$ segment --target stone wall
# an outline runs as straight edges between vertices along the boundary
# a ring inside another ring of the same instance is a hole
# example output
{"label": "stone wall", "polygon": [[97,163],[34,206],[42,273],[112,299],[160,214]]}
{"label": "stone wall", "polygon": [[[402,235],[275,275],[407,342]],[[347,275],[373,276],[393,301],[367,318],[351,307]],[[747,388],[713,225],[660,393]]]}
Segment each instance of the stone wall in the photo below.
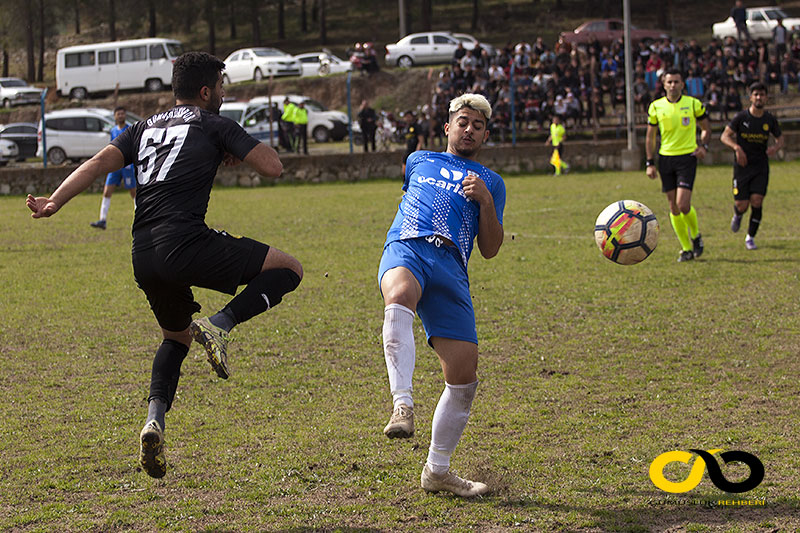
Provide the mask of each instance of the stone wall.
{"label": "stone wall", "polygon": [[[281,177],[274,180],[258,176],[245,165],[234,167],[221,167],[217,175],[217,183],[222,185],[250,187],[279,183],[317,183],[339,181],[360,181],[372,179],[400,177],[403,151],[366,153],[359,150],[351,154],[328,154],[305,156],[290,154],[280,154],[285,169]],[[481,150],[480,162],[503,175],[510,175],[521,173],[546,174],[552,172],[549,162],[551,150],[548,146],[537,145],[499,146],[486,146]],[[0,169],[0,195],[49,194],[76,166],[51,167],[44,169],[34,165]],[[622,166],[622,152],[627,146],[625,140],[592,142],[588,141],[571,141],[566,145],[565,158],[573,169],[621,170]],[[716,140],[711,145],[712,151],[706,159],[705,164],[733,164],[733,152]],[[800,159],[800,132],[785,132],[786,147],[779,155],[779,159],[788,160]],[[96,180],[89,189],[94,192],[102,191],[104,180]],[[642,168],[645,159],[642,140],[639,144]]]}

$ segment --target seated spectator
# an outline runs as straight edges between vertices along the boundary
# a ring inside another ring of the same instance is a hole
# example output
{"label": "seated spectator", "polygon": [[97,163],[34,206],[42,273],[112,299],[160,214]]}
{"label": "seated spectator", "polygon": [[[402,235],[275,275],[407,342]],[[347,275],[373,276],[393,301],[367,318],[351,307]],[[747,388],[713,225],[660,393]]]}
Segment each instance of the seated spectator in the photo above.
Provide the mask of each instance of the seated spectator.
{"label": "seated spectator", "polygon": [[636,76],[633,88],[634,102],[634,107],[636,111],[642,112],[646,112],[651,100],[648,86],[644,79],[644,75],[643,73]]}
{"label": "seated spectator", "polygon": [[712,82],[707,93],[704,97],[704,104],[709,114],[714,113],[722,114],[722,96],[718,85],[714,82]]}
{"label": "seated spectator", "polygon": [[571,90],[568,90],[564,98],[564,102],[566,107],[566,112],[563,116],[565,120],[565,127],[570,118],[573,122],[573,126],[579,125],[581,117],[581,105],[579,101]]}
{"label": "seated spectator", "polygon": [[738,112],[742,110],[743,108],[739,92],[735,85],[731,85],[726,93],[724,102],[725,110],[725,119],[728,120],[735,116]]}
{"label": "seated spectator", "polygon": [[781,87],[781,92],[786,95],[789,85],[798,82],[798,60],[794,59],[791,52],[786,52],[781,63],[781,78],[782,82]]}
{"label": "seated spectator", "polygon": [[619,105],[624,112],[626,103],[626,89],[623,75],[619,75],[621,76],[616,77],[612,97],[612,106],[616,112]]}
{"label": "seated spectator", "polygon": [[768,87],[775,86],[780,86],[782,82],[781,70],[781,66],[776,55],[771,55],[766,68],[765,77],[765,82]]}
{"label": "seated spectator", "polygon": [[460,63],[461,59],[466,55],[467,50],[463,47],[463,42],[459,41],[453,56],[452,61],[453,64]]}
{"label": "seated spectator", "polygon": [[505,136],[510,133],[511,116],[509,100],[506,98],[499,101],[494,105],[492,117],[492,124],[490,131],[498,136],[498,142],[503,143],[505,142]]}
{"label": "seated spectator", "polygon": [[[478,67],[478,62],[476,58],[473,54],[473,50],[467,50],[465,55],[462,56],[460,63],[461,68],[465,71],[474,69]],[[463,45],[460,41],[458,45]]]}

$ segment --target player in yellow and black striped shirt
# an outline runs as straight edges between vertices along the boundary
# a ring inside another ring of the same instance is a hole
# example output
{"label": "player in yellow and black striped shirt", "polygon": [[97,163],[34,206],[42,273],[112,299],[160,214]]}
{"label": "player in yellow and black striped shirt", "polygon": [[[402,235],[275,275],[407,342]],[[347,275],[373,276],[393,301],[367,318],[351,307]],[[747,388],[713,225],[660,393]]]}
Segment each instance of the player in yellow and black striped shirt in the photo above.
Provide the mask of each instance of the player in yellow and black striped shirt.
{"label": "player in yellow and black striped shirt", "polygon": [[[663,80],[666,96],[651,102],[648,111],[648,124],[646,138],[647,176],[654,180],[660,173],[663,190],[669,202],[671,222],[682,248],[678,261],[683,262],[700,256],[703,252],[703,241],[699,230],[696,212],[691,203],[691,198],[698,158],[703,159],[708,151],[708,143],[711,133],[709,117],[702,103],[695,98],[682,94],[684,83],[682,73],[676,69],[669,69],[664,73]],[[661,136],[657,172],[654,159],[657,130]],[[697,145],[696,132],[698,124],[701,129],[701,146]]]}

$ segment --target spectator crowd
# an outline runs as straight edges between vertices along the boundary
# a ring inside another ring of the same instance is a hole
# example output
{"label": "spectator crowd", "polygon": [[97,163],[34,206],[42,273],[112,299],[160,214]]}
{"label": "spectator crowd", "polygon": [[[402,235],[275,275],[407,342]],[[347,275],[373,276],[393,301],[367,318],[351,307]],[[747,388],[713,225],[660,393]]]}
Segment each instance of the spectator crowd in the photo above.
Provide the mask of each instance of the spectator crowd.
{"label": "spectator crowd", "polygon": [[[594,118],[624,114],[626,97],[623,42],[619,40],[606,46],[595,41],[582,48],[558,45],[552,50],[539,36],[532,44],[524,41],[506,46],[491,53],[479,45],[471,51],[459,45],[450,64],[439,72],[430,103],[421,108],[417,121],[425,135],[425,141],[444,143],[442,125],[447,119],[447,102],[463,92],[483,93],[493,105],[492,130],[496,141],[505,142],[511,130],[512,112],[518,129],[543,130],[555,114],[561,116],[569,127],[591,126]],[[688,94],[702,100],[713,117],[726,120],[743,108],[742,99],[746,87],[754,81],[763,81],[774,91],[787,92],[790,86],[797,85],[800,60],[800,36],[781,35],[778,29],[774,41],[728,38],[723,41],[713,39],[703,47],[696,40],[668,39],[651,43],[640,42],[632,51],[633,71],[633,94],[636,112],[644,113],[651,101],[664,95],[659,77],[663,71],[674,66],[683,72]]]}

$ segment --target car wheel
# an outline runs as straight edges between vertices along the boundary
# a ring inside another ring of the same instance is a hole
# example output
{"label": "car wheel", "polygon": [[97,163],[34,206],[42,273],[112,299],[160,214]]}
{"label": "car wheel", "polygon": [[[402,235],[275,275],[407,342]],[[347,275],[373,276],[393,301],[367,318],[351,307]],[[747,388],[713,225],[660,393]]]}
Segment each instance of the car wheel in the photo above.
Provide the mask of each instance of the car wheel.
{"label": "car wheel", "polygon": [[73,99],[82,100],[86,98],[89,92],[83,87],[74,87],[70,92],[70,97]]}
{"label": "car wheel", "polygon": [[318,74],[321,76],[325,76],[329,74],[330,72],[330,65],[326,64],[321,64],[318,70]]}
{"label": "car wheel", "polygon": [[164,86],[161,80],[157,78],[151,78],[146,81],[145,87],[148,92],[158,92],[163,90]]}
{"label": "car wheel", "polygon": [[408,68],[412,67],[414,63],[411,57],[407,56],[403,56],[398,59],[398,66],[404,68]]}
{"label": "car wheel", "polygon": [[11,101],[8,99],[3,99],[3,101],[2,103],[4,108],[9,109],[12,107]]}
{"label": "car wheel", "polygon": [[315,141],[319,143],[323,143],[328,142],[330,137],[330,133],[326,127],[322,126],[318,126],[313,130],[312,135]]}
{"label": "car wheel", "polygon": [[48,150],[47,155],[48,161],[55,165],[60,165],[64,163],[67,159],[66,154],[62,148],[55,147]]}
{"label": "car wheel", "polygon": [[10,162],[7,160],[0,160],[0,167],[5,167]]}
{"label": "car wheel", "polygon": [[229,85],[231,83],[229,77],[225,74],[224,73],[222,78],[224,86],[225,85]]}
{"label": "car wheel", "polygon": [[256,68],[254,71],[253,79],[256,81],[261,81],[265,78],[260,68]]}

